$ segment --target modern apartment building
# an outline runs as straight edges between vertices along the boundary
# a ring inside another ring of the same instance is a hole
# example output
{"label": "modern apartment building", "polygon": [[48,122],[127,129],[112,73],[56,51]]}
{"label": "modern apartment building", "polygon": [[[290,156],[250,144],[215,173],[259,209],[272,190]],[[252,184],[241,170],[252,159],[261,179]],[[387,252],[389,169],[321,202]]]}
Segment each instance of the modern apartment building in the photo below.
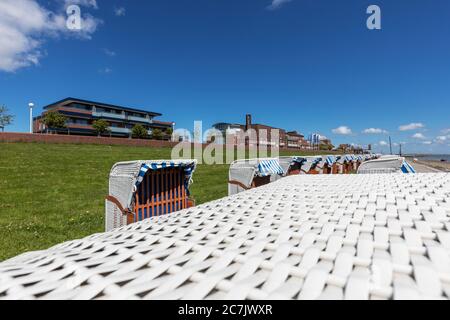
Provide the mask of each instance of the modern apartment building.
{"label": "modern apartment building", "polygon": [[[130,137],[132,128],[138,124],[142,125],[148,132],[150,137],[154,129],[158,129],[162,131],[164,140],[170,140],[170,129],[173,130],[174,122],[163,122],[154,119],[163,115],[159,113],[127,107],[73,98],[67,98],[44,107],[44,112],[39,116],[34,118],[34,133],[45,133],[49,129],[58,133],[64,134],[83,135],[97,135],[92,125],[94,121],[102,119],[108,122],[109,126],[109,131],[108,135],[115,137]],[[42,118],[49,112],[57,112],[65,116],[67,120],[66,125],[64,129],[47,128],[42,122]]]}

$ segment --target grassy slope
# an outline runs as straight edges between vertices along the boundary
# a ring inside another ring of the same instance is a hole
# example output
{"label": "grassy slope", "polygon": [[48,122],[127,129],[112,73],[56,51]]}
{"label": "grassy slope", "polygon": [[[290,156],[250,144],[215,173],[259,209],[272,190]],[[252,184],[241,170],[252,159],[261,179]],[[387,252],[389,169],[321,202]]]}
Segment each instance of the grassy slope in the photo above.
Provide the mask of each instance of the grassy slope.
{"label": "grassy slope", "polygon": [[[27,251],[44,249],[61,242],[86,236],[104,230],[104,199],[108,191],[108,174],[113,164],[120,161],[143,159],[170,159],[171,148],[154,148],[119,146],[78,145],[19,143],[0,143],[0,261]],[[220,198],[227,195],[227,183],[228,165],[199,166],[194,176],[194,183],[191,190],[197,204]]]}

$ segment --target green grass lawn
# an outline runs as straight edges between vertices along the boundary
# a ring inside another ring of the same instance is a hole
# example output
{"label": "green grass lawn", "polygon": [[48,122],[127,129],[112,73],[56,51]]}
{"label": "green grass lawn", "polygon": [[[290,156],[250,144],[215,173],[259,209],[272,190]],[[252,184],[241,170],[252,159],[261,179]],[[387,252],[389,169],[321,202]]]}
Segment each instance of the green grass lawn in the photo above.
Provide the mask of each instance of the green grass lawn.
{"label": "green grass lawn", "polygon": [[[104,199],[108,192],[108,173],[115,162],[142,159],[170,159],[171,148],[160,148],[63,144],[16,143],[0,143],[0,261],[27,251],[44,249],[61,242],[87,236],[104,230]],[[199,165],[194,175],[194,183],[191,189],[192,195],[198,204],[227,196],[227,187],[228,165]]]}

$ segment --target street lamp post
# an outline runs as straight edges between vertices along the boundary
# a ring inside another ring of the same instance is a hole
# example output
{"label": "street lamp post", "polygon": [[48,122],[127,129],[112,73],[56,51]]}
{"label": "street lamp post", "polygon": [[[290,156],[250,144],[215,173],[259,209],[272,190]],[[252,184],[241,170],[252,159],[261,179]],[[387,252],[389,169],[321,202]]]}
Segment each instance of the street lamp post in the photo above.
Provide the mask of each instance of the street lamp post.
{"label": "street lamp post", "polygon": [[30,110],[30,133],[33,134],[33,109],[34,105],[33,103],[29,103],[28,105]]}
{"label": "street lamp post", "polygon": [[176,123],[174,122],[172,122],[172,134],[170,138],[170,142],[171,141],[175,142],[175,138],[174,140],[175,134],[174,136],[175,131],[175,127]]}

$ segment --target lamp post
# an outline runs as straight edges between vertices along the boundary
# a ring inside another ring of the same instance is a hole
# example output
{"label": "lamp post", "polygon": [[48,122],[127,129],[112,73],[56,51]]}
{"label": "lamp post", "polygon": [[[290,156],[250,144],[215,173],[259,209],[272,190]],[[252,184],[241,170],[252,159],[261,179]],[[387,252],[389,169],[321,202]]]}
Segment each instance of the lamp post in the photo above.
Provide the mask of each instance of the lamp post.
{"label": "lamp post", "polygon": [[172,122],[172,134],[170,138],[170,142],[171,141],[175,142],[175,138],[174,140],[175,134],[174,136],[175,131],[175,127],[176,123],[174,122]]}
{"label": "lamp post", "polygon": [[28,104],[30,111],[30,134],[33,134],[33,111],[34,103],[29,102],[31,103]]}

